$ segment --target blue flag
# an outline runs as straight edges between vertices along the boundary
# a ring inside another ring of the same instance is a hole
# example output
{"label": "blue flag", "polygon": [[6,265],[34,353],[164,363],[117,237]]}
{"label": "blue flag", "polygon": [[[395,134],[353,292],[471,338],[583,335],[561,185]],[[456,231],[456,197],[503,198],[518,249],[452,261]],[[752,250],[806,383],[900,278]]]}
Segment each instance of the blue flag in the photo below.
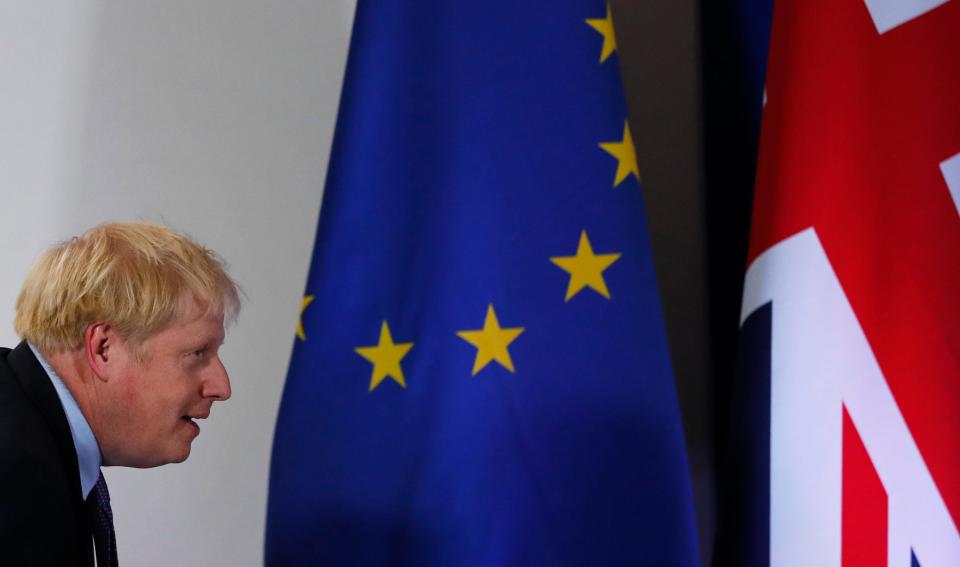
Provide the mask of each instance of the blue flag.
{"label": "blue flag", "polygon": [[695,565],[697,555],[689,474],[650,251],[638,169],[623,99],[611,15],[604,1],[567,0],[548,3],[359,0],[329,174],[301,318],[277,424],[270,482],[265,555],[267,565]]}

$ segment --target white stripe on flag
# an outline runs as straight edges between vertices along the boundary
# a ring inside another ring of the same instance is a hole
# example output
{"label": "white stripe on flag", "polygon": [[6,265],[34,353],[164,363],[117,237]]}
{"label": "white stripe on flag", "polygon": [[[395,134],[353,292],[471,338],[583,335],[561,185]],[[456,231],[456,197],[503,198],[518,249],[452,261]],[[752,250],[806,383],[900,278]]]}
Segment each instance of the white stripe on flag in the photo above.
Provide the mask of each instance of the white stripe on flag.
{"label": "white stripe on flag", "polygon": [[957,212],[960,216],[960,152],[952,157],[944,161],[939,166],[944,177]]}
{"label": "white stripe on flag", "polygon": [[960,536],[880,369],[873,352],[815,231],[809,228],[776,244],[755,259],[746,274],[741,322],[758,308],[772,301],[771,362],[770,564],[780,567],[839,567],[841,558],[842,406],[846,406],[888,497],[888,565],[909,565],[911,548],[924,566],[960,565]]}
{"label": "white stripe on flag", "polygon": [[950,0],[864,0],[867,8],[879,33],[882,34],[894,28],[920,16],[929,11],[945,3]]}

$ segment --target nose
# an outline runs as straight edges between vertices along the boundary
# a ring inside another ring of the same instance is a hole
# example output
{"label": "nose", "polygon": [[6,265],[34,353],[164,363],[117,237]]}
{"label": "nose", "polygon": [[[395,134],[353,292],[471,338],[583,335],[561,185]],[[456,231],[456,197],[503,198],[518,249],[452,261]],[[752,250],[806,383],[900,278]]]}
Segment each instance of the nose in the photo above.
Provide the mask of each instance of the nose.
{"label": "nose", "polygon": [[210,366],[209,375],[205,377],[202,387],[202,396],[206,398],[213,398],[214,400],[225,401],[231,397],[231,388],[228,373],[218,356]]}

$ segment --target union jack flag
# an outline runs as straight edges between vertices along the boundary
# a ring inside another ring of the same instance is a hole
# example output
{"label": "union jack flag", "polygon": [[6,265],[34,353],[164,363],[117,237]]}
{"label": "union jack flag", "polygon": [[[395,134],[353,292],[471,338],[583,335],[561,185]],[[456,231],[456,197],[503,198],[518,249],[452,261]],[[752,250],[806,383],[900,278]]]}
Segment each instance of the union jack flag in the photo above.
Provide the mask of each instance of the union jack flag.
{"label": "union jack flag", "polygon": [[960,174],[960,0],[779,0],[775,3],[750,246],[741,317],[741,387],[765,400],[760,412],[769,427],[759,434],[761,459],[754,452],[743,458],[761,463],[752,474],[758,501],[745,529],[761,541],[742,555],[742,564],[778,566],[960,566]]}

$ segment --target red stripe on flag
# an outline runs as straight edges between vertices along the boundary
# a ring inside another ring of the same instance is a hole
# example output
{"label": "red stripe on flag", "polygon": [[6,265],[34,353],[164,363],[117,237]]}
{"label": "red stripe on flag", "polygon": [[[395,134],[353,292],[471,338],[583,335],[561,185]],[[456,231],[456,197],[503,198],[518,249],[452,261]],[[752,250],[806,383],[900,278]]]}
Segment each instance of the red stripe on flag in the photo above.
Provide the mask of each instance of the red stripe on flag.
{"label": "red stripe on flag", "polygon": [[888,497],[862,441],[845,407],[843,407],[842,470],[842,567],[887,567],[888,512]]}
{"label": "red stripe on flag", "polygon": [[[862,327],[900,409],[956,525],[960,525],[960,220],[938,165],[960,151],[960,1],[951,1],[880,36],[862,0],[777,0],[775,10],[751,242],[750,260],[777,242],[808,227],[814,226]],[[821,324],[831,324],[827,312]]]}

